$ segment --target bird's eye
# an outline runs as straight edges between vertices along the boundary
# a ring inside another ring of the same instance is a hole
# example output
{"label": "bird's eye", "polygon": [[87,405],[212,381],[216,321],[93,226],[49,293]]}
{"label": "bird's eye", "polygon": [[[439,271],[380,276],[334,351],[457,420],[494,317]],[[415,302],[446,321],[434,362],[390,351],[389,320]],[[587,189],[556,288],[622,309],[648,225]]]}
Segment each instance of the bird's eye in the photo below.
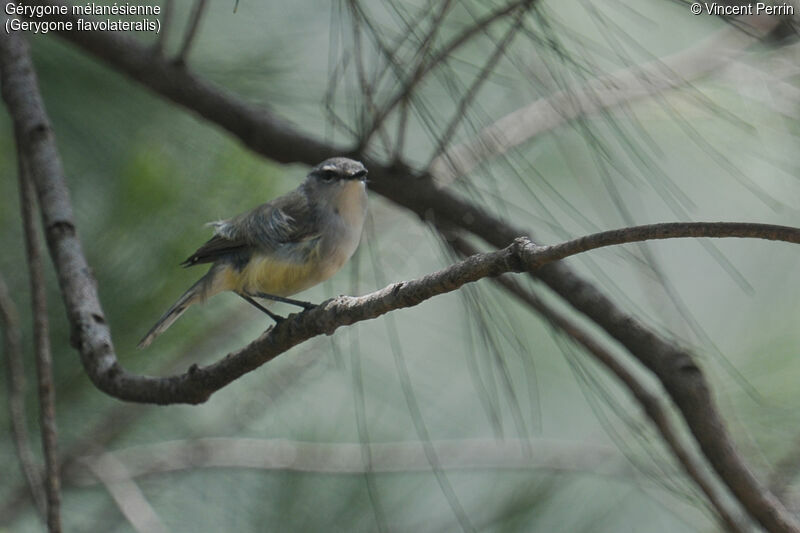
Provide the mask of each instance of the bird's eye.
{"label": "bird's eye", "polygon": [[335,171],[333,170],[327,169],[329,170],[324,170],[321,177],[322,177],[323,181],[329,182],[334,180],[335,179],[337,175]]}

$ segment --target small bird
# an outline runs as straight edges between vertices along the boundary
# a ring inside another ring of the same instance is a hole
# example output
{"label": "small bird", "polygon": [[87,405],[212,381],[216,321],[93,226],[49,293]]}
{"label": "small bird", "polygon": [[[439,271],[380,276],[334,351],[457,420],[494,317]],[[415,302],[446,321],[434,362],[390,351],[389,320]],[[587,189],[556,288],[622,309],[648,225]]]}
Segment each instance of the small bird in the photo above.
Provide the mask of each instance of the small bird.
{"label": "small bird", "polygon": [[301,185],[293,191],[235,217],[210,223],[214,228],[214,236],[181,264],[186,267],[212,262],[211,268],[168,309],[138,344],[139,349],[146,347],[177,320],[189,307],[223,291],[233,291],[278,322],[283,318],[257,303],[254,298],[270,299],[308,308],[313,304],[287,298],[330,278],[349,260],[359,244],[367,208],[366,177],[368,172],[362,163],[343,157],[334,157],[324,161],[312,169]]}

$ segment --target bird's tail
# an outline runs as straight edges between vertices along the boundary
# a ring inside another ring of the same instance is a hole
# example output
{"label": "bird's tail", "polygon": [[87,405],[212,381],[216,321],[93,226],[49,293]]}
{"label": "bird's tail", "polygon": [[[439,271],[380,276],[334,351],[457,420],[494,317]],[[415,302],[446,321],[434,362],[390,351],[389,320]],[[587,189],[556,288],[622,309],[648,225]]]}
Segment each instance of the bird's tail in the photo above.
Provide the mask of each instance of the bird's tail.
{"label": "bird's tail", "polygon": [[136,346],[140,349],[145,348],[151,344],[153,340],[165,331],[193,304],[205,299],[206,285],[208,275],[205,275],[188,289],[160,318],[150,330]]}

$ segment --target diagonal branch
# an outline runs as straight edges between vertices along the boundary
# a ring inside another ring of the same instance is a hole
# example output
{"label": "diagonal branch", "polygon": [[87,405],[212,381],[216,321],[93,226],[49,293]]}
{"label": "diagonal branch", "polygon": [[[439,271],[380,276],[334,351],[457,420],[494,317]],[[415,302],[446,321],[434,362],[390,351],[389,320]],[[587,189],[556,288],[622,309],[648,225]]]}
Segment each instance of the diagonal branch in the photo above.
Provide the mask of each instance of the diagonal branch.
{"label": "diagonal branch", "polygon": [[127,467],[111,453],[102,453],[84,463],[87,467],[105,487],[121,512],[135,530],[140,533],[164,533],[168,531],[159,517],[129,473]]}

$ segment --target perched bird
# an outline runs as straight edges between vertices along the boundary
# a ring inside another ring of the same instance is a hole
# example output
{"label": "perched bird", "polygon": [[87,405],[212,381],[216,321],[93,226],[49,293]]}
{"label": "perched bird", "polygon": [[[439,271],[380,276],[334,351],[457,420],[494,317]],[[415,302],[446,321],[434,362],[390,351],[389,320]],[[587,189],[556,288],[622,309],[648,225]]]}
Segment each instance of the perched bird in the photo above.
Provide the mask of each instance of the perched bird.
{"label": "perched bird", "polygon": [[181,264],[186,267],[210,262],[212,267],[171,306],[138,344],[139,348],[144,348],[169,327],[192,305],[223,291],[233,291],[277,321],[283,319],[256,302],[254,298],[276,300],[308,308],[312,304],[286,298],[328,279],[338,271],[356,250],[360,240],[367,207],[366,179],[367,171],[362,163],[343,157],[335,157],[324,161],[312,169],[301,185],[292,191],[233,218],[210,223],[214,228],[214,236]]}

